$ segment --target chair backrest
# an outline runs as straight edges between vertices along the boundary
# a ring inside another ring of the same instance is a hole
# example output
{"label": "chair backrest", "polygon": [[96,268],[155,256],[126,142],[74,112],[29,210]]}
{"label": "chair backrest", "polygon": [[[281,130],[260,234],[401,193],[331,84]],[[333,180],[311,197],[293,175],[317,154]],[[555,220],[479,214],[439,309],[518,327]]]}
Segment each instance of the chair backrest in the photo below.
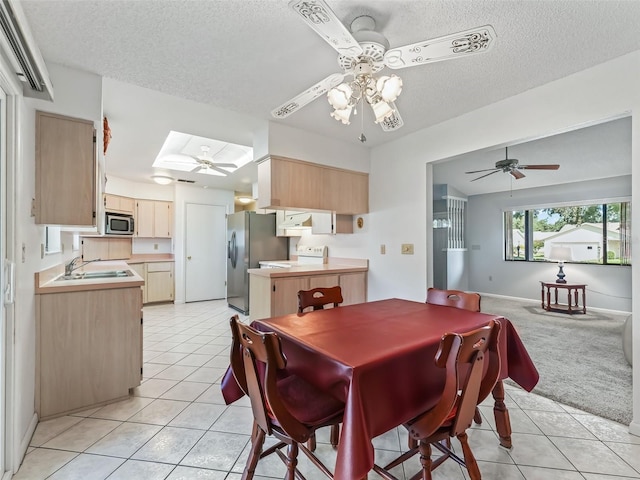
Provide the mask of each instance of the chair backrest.
{"label": "chair backrest", "polygon": [[340,286],[317,288],[309,290],[302,290],[298,291],[298,312],[303,314],[304,308],[313,307],[313,310],[318,310],[323,309],[325,305],[332,305],[336,307],[343,302],[343,299]]}
{"label": "chair backrest", "polygon": [[277,389],[278,372],[286,367],[286,359],[282,352],[279,338],[275,332],[264,333],[240,322],[238,315],[233,315],[230,320],[232,339],[230,362],[233,373],[240,387],[249,396],[255,421],[260,428],[268,435],[272,434],[274,425],[285,432],[288,436],[299,442],[305,442],[311,433],[308,428],[293,417],[284,403]]}
{"label": "chair backrest", "polygon": [[496,320],[491,320],[488,324],[478,329],[465,333],[448,333],[443,336],[435,360],[436,366],[446,369],[446,379],[442,395],[437,405],[414,420],[408,428],[414,438],[425,438],[430,436],[440,428],[446,428],[451,436],[456,436],[470,427],[474,417],[476,406],[484,400],[492,391],[498,379],[500,371],[500,356],[498,348],[498,340],[501,324]]}
{"label": "chair backrest", "polygon": [[477,293],[466,292],[458,290],[445,290],[433,288],[428,288],[426,303],[448,306],[476,312],[480,312],[481,295]]}

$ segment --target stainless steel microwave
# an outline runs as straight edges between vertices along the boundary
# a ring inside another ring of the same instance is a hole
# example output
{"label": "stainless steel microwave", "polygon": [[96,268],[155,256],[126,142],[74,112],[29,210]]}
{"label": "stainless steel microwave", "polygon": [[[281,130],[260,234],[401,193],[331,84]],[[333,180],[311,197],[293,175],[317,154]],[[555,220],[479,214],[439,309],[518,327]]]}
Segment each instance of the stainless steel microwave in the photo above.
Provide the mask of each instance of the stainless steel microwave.
{"label": "stainless steel microwave", "polygon": [[105,233],[112,235],[133,235],[134,231],[134,219],[132,215],[112,213],[106,213],[105,228]]}

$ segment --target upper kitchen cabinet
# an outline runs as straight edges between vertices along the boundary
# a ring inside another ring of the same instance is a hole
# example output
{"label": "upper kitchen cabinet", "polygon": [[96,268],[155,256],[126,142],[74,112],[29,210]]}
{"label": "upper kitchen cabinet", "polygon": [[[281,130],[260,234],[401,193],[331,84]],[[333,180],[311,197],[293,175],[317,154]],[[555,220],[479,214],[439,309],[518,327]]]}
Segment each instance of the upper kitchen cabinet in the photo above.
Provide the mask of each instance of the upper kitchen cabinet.
{"label": "upper kitchen cabinet", "polygon": [[149,200],[136,200],[136,201],[135,227],[136,237],[157,238],[172,238],[173,206],[172,202]]}
{"label": "upper kitchen cabinet", "polygon": [[122,213],[125,214],[134,215],[135,211],[135,199],[129,197],[125,197],[111,194],[104,193],[104,203],[105,211],[108,212]]}
{"label": "upper kitchen cabinet", "polygon": [[36,111],[36,129],[35,154],[36,160],[35,177],[36,181],[34,211],[36,224],[66,225],[73,226],[96,226],[96,139],[93,121],[69,117],[40,111]]}
{"label": "upper kitchen cabinet", "polygon": [[368,212],[368,174],[364,173],[320,165],[282,157],[270,156],[258,164],[258,208],[323,210],[350,215]]}
{"label": "upper kitchen cabinet", "polygon": [[351,215],[364,213],[368,213],[368,174],[359,172],[328,167],[323,169],[323,176],[324,196],[323,200],[324,210],[334,211],[338,214]]}

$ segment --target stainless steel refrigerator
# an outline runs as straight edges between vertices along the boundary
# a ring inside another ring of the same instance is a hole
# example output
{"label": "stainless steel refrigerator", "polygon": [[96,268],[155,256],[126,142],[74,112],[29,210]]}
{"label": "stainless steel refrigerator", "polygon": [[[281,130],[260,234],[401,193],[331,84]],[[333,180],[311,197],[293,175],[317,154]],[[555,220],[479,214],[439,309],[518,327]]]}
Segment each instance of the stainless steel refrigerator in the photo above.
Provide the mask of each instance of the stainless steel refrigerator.
{"label": "stainless steel refrigerator", "polygon": [[227,272],[227,295],[228,305],[246,315],[249,313],[249,278],[247,270],[251,268],[259,268],[259,262],[265,260],[288,260],[288,239],[284,237],[276,237],[276,213],[266,214],[259,214],[255,212],[245,211],[227,215],[227,233],[228,249]]}

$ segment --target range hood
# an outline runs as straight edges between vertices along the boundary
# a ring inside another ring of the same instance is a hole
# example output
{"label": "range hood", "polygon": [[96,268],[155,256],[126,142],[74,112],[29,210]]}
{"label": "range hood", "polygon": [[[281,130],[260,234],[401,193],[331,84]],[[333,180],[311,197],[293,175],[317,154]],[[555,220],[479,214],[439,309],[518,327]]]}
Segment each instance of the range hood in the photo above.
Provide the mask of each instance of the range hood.
{"label": "range hood", "polygon": [[308,228],[312,226],[312,218],[311,214],[307,212],[302,212],[304,213],[287,214],[283,222],[281,222],[278,226],[279,229],[297,229]]}

